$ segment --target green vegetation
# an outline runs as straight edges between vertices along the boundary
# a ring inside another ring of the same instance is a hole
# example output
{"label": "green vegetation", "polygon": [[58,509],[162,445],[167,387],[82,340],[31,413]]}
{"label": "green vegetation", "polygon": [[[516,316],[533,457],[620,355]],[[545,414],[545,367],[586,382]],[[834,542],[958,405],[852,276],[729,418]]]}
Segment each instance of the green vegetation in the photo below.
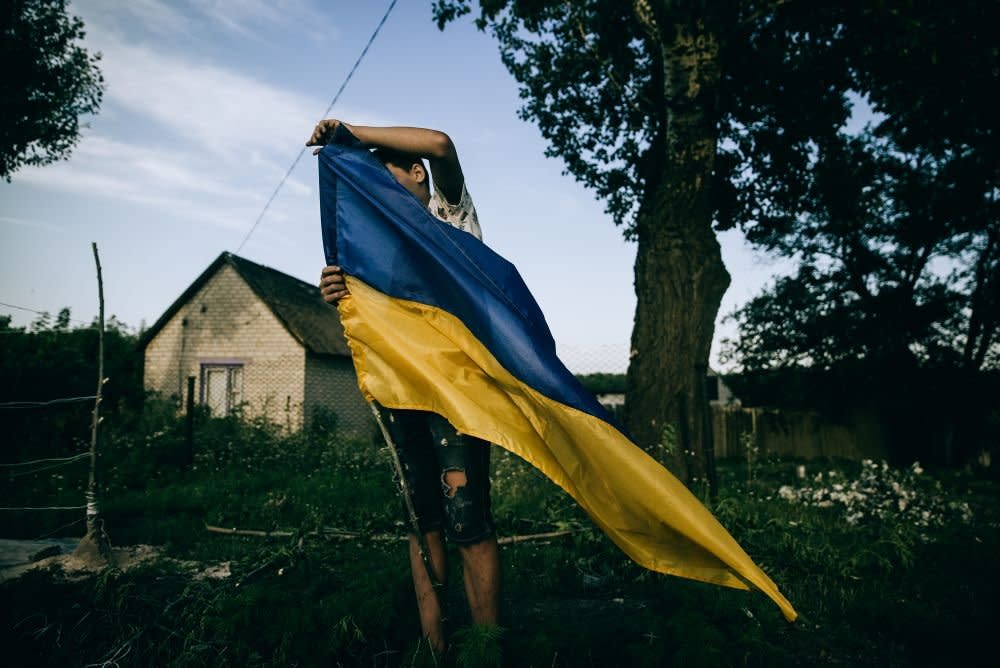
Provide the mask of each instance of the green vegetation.
{"label": "green vegetation", "polygon": [[[788,625],[765,596],[656,575],[634,565],[592,525],[570,498],[515,456],[494,450],[494,501],[501,537],[570,529],[569,536],[503,545],[505,629],[470,628],[455,554],[448,592],[453,644],[444,665],[496,665],[501,651],[505,665],[610,666],[619,665],[756,666],[833,665],[872,666],[940,665],[957,657],[987,656],[998,585],[987,568],[1000,546],[998,481],[976,474],[840,462],[734,461],[720,465],[720,495],[712,510],[799,609],[800,620]],[[142,416],[107,425],[105,437],[103,513],[113,543],[162,545],[160,557],[126,569],[110,568],[88,578],[67,578],[54,569],[33,572],[0,585],[4,602],[1,625],[13,665],[89,665],[149,666],[435,665],[419,635],[398,506],[386,455],[375,441],[346,441],[321,427],[290,435],[268,423],[198,418],[194,466],[187,467],[182,424],[167,407],[151,401]],[[49,476],[49,472],[11,478],[4,496],[17,497]],[[204,524],[286,533],[269,537],[211,534]],[[36,523],[19,527],[22,536],[35,537],[49,529]],[[67,472],[61,486],[72,490],[78,482]],[[205,577],[212,570],[228,571],[228,577]]]}
{"label": "green vegetation", "polygon": [[90,53],[81,46],[85,35],[83,20],[68,13],[66,0],[19,0],[4,5],[0,15],[0,67],[5,72],[0,89],[0,178],[10,182],[12,174],[24,166],[45,165],[68,157],[81,137],[81,116],[97,113],[103,96],[104,80],[98,65],[100,54]]}
{"label": "green vegetation", "polygon": [[626,389],[626,378],[625,374],[617,373],[593,373],[589,374],[578,374],[576,377],[586,389],[595,394],[625,393]]}

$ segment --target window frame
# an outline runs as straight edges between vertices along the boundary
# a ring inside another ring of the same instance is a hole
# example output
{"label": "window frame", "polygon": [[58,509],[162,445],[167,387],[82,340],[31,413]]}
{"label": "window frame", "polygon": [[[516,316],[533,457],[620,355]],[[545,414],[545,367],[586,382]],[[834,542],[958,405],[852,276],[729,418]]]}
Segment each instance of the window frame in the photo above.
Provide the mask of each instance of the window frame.
{"label": "window frame", "polygon": [[[208,407],[211,417],[225,417],[233,414],[244,401],[245,373],[246,364],[244,360],[223,359],[225,360],[200,360],[200,378],[199,405]],[[213,408],[208,402],[208,376],[210,371],[222,369],[226,371],[225,405],[221,414],[217,415],[213,412]],[[235,371],[239,371],[238,386],[235,393],[235,397],[239,400],[234,401],[234,379]]]}

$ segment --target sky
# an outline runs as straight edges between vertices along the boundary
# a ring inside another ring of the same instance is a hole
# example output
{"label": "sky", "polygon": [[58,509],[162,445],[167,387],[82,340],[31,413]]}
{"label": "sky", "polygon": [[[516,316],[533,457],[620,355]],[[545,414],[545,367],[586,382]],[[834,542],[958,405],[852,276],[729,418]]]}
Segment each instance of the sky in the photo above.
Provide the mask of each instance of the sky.
{"label": "sky", "polygon": [[[0,183],[0,315],[10,315],[16,327],[68,306],[75,322],[91,323],[99,309],[92,243],[97,243],[102,263],[106,312],[135,329],[152,324],[221,252],[229,251],[316,284],[323,264],[315,157],[305,153],[244,245],[244,239],[356,61],[388,7],[390,1],[243,0],[73,0],[68,9],[86,22],[85,48],[100,52],[106,88],[100,113],[87,119],[83,136],[69,160],[15,173],[11,184]],[[634,314],[633,268],[636,246],[626,241],[593,193],[564,173],[561,161],[544,157],[546,144],[534,124],[518,119],[518,85],[501,63],[496,43],[467,17],[439,31],[431,18],[431,0],[399,0],[329,116],[360,125],[408,125],[441,129],[453,137],[488,245],[516,265],[545,314],[564,363],[576,373],[625,371]],[[722,318],[755,295],[782,265],[753,251],[735,230],[718,237],[732,282],[720,310],[711,362],[718,368],[718,341],[736,330]]]}

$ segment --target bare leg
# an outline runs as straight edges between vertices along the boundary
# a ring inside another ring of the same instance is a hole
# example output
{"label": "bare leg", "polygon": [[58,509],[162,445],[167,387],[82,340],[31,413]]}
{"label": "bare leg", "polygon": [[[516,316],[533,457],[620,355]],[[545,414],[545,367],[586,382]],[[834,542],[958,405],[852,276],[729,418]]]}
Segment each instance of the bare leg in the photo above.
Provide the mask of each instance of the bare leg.
{"label": "bare leg", "polygon": [[[442,600],[445,595],[444,587],[439,591],[435,591],[420,554],[419,542],[416,536],[411,534],[409,538],[409,555],[422,632],[434,651],[441,654],[446,647],[444,634]],[[423,535],[429,553],[428,557],[438,583],[444,586],[447,576],[447,555],[441,531],[433,531]]]}
{"label": "bare leg", "polygon": [[462,558],[465,589],[473,622],[477,624],[497,625],[499,618],[499,598],[500,570],[497,539],[492,537],[475,544],[458,548]]}
{"label": "bare leg", "polygon": [[[458,546],[463,563],[464,583],[473,623],[497,625],[499,616],[499,592],[500,570],[497,539],[493,535],[486,539],[472,545]],[[452,469],[444,472],[443,481],[447,489],[447,497],[454,497],[458,490],[467,484],[467,475],[463,470]]]}

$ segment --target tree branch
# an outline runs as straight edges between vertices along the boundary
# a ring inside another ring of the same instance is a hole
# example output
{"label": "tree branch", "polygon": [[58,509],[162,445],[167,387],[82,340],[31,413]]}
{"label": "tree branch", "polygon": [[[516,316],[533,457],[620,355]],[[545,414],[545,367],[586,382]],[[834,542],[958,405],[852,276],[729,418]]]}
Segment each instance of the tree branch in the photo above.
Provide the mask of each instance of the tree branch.
{"label": "tree branch", "polygon": [[[360,533],[327,528],[321,530],[308,532],[304,535],[322,537],[330,539],[346,540],[362,538],[380,542],[407,541],[408,537],[399,535],[383,534],[364,535]],[[228,535],[247,536],[269,538],[285,538],[293,536],[297,532],[290,530],[283,530],[267,531],[248,529],[228,528],[205,524],[205,528],[208,532]],[[586,529],[576,529],[500,537],[497,541],[499,545],[514,544],[562,537],[588,530]]]}

